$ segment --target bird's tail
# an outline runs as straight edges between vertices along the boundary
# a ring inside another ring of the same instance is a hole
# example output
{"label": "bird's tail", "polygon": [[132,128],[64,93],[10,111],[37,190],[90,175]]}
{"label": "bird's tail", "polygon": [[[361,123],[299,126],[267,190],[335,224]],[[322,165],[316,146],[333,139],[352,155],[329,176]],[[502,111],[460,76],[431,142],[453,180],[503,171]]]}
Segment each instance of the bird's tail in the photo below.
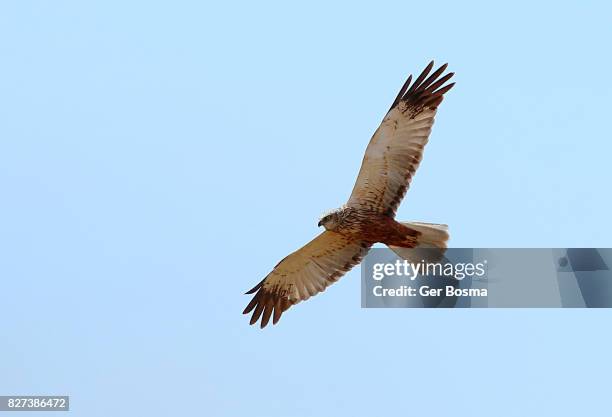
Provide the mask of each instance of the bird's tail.
{"label": "bird's tail", "polygon": [[401,224],[409,228],[421,232],[417,239],[417,247],[421,248],[438,248],[443,249],[447,247],[447,242],[449,238],[448,226],[444,224],[437,224],[417,222],[402,222]]}
{"label": "bird's tail", "polygon": [[444,224],[436,224],[417,222],[401,222],[401,224],[420,233],[417,239],[417,245],[413,248],[406,248],[389,245],[389,248],[393,250],[396,254],[402,258],[412,262],[419,262],[424,259],[430,262],[437,262],[442,258],[447,247],[447,242],[449,238],[448,226]]}

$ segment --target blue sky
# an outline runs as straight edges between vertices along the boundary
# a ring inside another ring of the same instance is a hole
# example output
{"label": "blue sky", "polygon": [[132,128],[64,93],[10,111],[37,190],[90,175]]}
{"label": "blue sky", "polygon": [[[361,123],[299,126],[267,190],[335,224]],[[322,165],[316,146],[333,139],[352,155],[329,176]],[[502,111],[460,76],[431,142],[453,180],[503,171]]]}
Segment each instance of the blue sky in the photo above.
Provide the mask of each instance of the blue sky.
{"label": "blue sky", "polygon": [[242,293],[261,280],[277,261],[315,236],[319,214],[347,200],[367,142],[408,74],[422,69],[430,59],[448,63],[458,83],[441,106],[424,161],[398,214],[399,219],[449,223],[454,247],[610,247],[610,153],[610,6],[605,3],[513,2],[498,5],[463,2],[280,3],[244,2],[118,2],[14,1],[0,5],[0,191],[0,274],[2,278],[0,369],[0,394],[71,394],[72,416],[146,415],[265,416],[459,415],[488,416],[601,414],[608,401],[611,312],[604,310],[361,310],[358,267],[323,294],[287,312],[278,326],[261,331],[240,314],[249,298]]}

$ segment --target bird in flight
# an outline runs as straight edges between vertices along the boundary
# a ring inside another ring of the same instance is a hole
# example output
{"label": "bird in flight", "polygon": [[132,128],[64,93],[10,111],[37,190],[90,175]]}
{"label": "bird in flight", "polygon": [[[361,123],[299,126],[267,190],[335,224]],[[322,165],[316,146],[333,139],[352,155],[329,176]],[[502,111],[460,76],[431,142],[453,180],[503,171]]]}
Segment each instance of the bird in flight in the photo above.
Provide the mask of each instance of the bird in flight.
{"label": "bird in flight", "polygon": [[288,308],[323,291],[361,261],[373,244],[383,243],[395,250],[399,248],[445,248],[449,236],[446,225],[415,222],[399,222],[395,220],[395,214],[402,199],[422,158],[424,148],[428,140],[437,110],[446,93],[453,87],[455,83],[445,84],[454,74],[442,75],[447,67],[446,63],[429,75],[434,65],[433,60],[412,83],[412,74],[402,87],[382,122],[368,144],[356,182],[348,201],[345,205],[322,217],[317,226],[324,226],[324,231],[304,246],[281,260],[267,276],[246,294],[255,294],[243,313],[247,314],[253,311],[250,324],[254,324],[261,318],[261,328],[265,327],[272,317],[274,325]]}

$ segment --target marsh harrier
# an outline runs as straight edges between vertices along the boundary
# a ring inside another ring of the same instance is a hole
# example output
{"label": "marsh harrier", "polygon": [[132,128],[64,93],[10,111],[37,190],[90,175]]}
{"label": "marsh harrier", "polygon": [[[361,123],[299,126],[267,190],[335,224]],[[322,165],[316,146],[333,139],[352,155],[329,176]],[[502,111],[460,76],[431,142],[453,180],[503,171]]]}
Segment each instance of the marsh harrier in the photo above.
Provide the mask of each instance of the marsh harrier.
{"label": "marsh harrier", "polygon": [[396,211],[422,158],[423,150],[428,140],[437,110],[445,95],[455,83],[445,84],[454,74],[442,75],[446,69],[447,63],[429,75],[434,65],[433,60],[413,82],[411,75],[400,90],[389,110],[368,144],[356,182],[348,201],[344,206],[322,217],[317,225],[325,227],[325,231],[301,248],[282,259],[263,280],[246,294],[255,294],[243,313],[253,312],[250,323],[254,324],[261,318],[261,328],[265,327],[272,317],[274,325],[289,307],[323,291],[361,261],[373,244],[381,242],[393,249],[422,247],[445,248],[449,236],[446,225],[415,222],[399,222],[395,220]]}

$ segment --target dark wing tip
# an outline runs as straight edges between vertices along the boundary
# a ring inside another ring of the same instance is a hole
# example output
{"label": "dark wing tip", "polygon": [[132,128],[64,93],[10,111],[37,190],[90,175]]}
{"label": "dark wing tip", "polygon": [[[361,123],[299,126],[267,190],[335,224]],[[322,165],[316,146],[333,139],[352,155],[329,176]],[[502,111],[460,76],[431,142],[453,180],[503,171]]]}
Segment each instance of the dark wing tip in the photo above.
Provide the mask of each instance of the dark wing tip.
{"label": "dark wing tip", "polygon": [[253,294],[254,293],[261,288],[265,280],[265,278],[260,282],[254,287],[250,290],[245,293],[245,295]]}
{"label": "dark wing tip", "polygon": [[288,309],[291,305],[290,301],[281,295],[268,291],[262,287],[263,281],[246,294],[251,294],[254,290],[258,290],[242,313],[244,314],[248,314],[253,311],[250,321],[250,325],[254,324],[261,318],[260,326],[262,329],[267,326],[272,317],[273,324],[277,324],[281,317],[282,313]]}
{"label": "dark wing tip", "polygon": [[416,79],[411,84],[412,74],[400,90],[389,111],[395,108],[402,101],[406,102],[409,106],[417,109],[427,107],[435,110],[443,98],[443,94],[451,89],[454,83],[443,85],[455,74],[451,72],[443,76],[442,75],[449,65],[446,62],[430,75],[429,75],[434,65],[433,59]]}

